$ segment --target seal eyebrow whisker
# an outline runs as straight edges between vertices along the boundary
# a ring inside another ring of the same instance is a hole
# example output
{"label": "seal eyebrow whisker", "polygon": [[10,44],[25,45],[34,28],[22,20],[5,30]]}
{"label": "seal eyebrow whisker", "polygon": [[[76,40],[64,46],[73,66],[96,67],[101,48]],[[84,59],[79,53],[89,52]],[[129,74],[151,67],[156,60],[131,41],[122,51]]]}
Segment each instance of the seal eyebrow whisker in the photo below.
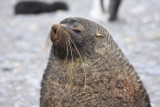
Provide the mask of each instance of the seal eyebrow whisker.
{"label": "seal eyebrow whisker", "polygon": [[70,40],[74,46],[79,55],[80,58],[82,62],[83,68],[85,75],[84,88],[85,91],[86,85],[86,73],[84,63],[81,55],[74,42],[70,39]]}

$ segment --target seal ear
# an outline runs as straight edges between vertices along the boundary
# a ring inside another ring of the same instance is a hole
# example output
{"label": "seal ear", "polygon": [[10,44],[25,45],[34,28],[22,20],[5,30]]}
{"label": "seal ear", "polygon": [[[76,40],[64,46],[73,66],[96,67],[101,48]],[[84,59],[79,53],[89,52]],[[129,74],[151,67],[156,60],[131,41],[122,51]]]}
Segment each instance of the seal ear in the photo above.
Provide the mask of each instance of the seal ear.
{"label": "seal ear", "polygon": [[100,33],[96,33],[96,35],[95,36],[99,38],[103,38],[105,37],[101,34]]}

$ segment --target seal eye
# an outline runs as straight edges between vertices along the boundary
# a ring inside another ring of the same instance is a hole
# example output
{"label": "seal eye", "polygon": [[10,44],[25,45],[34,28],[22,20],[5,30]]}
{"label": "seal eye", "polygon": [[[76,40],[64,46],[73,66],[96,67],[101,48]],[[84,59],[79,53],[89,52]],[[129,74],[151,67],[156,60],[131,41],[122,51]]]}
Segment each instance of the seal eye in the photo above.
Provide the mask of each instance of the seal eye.
{"label": "seal eye", "polygon": [[74,29],[74,27],[72,30],[77,33],[78,33],[78,34],[82,32],[82,31],[78,29]]}

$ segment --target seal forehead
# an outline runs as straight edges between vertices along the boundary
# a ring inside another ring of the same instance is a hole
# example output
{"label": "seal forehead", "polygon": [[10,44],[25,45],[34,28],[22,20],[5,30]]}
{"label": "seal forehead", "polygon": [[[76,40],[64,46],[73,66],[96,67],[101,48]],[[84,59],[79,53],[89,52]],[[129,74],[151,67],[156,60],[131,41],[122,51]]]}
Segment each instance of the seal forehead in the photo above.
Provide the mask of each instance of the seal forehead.
{"label": "seal forehead", "polygon": [[69,17],[65,19],[60,22],[60,24],[79,24],[83,25],[86,24],[86,20],[87,21],[89,25],[90,21],[84,18],[78,17]]}
{"label": "seal forehead", "polygon": [[73,18],[69,17],[70,18],[67,18],[61,21],[60,23],[63,24],[67,24],[68,23],[73,24],[78,21],[75,19],[77,18]]}
{"label": "seal forehead", "polygon": [[84,28],[83,24],[78,21],[81,21],[77,19],[79,18],[74,17],[76,18],[67,18],[60,22],[60,24],[66,25],[66,27],[73,28],[75,28],[83,30]]}

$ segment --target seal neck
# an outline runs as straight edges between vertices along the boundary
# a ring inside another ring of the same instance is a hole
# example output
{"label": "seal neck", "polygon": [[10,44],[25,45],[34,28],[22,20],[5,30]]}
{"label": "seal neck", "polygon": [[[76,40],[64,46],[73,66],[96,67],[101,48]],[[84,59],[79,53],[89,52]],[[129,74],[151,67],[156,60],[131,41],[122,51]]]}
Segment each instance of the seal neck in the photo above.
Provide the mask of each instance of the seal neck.
{"label": "seal neck", "polygon": [[107,43],[106,46],[106,50],[107,50],[105,54],[105,58],[106,56],[107,58],[108,59],[110,64],[116,67],[123,67],[127,65],[125,64],[129,64],[129,61],[128,60],[121,50],[118,46],[113,39],[109,33],[108,39],[106,40],[109,40],[105,43]]}
{"label": "seal neck", "polygon": [[99,44],[97,48],[96,46],[96,52],[100,54],[108,60],[110,66],[115,67],[125,67],[127,63],[128,65],[129,63],[129,61],[128,60],[121,50],[115,42],[112,37],[109,33],[110,32],[105,31],[104,35],[105,34],[106,34],[105,38],[102,45],[102,43],[97,43]]}

